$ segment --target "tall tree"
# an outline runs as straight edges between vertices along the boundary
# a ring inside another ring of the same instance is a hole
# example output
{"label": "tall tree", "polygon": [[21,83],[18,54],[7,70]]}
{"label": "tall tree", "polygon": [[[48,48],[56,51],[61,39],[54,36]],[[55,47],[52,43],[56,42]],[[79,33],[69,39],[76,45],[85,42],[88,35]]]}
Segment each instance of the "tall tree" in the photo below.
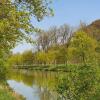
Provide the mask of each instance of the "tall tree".
{"label": "tall tree", "polygon": [[1,49],[0,54],[3,54],[3,52],[8,51],[15,46],[16,42],[18,42],[22,40],[23,38],[26,39],[27,35],[29,38],[29,34],[33,32],[34,31],[36,31],[34,27],[30,22],[31,16],[34,15],[39,20],[43,19],[43,17],[48,15],[49,14],[51,10],[48,5],[49,5],[49,2],[48,2],[44,0],[13,0],[15,1],[9,0],[0,0],[0,47]]}
{"label": "tall tree", "polygon": [[88,36],[87,33],[86,33],[82,31],[78,31],[80,32],[76,32],[76,33],[72,39],[71,40],[71,47],[73,47],[73,57],[77,57],[75,59],[79,60],[77,61],[82,63],[85,64],[88,62],[88,64],[90,60],[91,61],[93,62],[95,58],[95,54],[96,54],[95,50],[97,46],[97,41],[94,39]]}

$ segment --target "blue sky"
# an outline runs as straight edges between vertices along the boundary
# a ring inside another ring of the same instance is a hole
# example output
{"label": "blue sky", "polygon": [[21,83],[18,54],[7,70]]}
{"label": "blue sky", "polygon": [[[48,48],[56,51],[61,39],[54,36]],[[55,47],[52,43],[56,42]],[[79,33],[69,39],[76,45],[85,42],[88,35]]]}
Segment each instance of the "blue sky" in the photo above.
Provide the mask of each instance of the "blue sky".
{"label": "blue sky", "polygon": [[[78,26],[80,22],[81,21],[82,21],[88,24],[97,19],[100,19],[100,0],[54,0],[53,5],[52,3],[53,10],[54,8],[54,13],[55,13],[54,17],[49,17],[43,18],[45,19],[40,22],[37,22],[35,18],[32,19],[32,24],[40,28],[45,29],[47,30],[49,27],[57,25],[55,26],[59,26],[66,23],[67,24],[69,24],[71,26]],[[14,53],[18,52],[22,52],[28,49],[35,48],[33,47],[29,44],[24,43],[22,44],[21,44],[15,47],[13,50]]]}

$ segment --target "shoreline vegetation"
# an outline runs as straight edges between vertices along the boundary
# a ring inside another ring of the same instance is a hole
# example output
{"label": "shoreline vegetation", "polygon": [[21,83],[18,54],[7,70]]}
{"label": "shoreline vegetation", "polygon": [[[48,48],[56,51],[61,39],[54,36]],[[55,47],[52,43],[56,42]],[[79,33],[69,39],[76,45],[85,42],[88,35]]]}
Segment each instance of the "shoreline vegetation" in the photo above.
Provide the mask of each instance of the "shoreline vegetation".
{"label": "shoreline vegetation", "polygon": [[[62,72],[60,73],[64,72],[64,75],[60,75],[56,76],[57,82],[53,83],[55,88],[54,87],[54,91],[56,91],[58,95],[59,100],[67,100],[67,96],[72,95],[72,97],[68,97],[71,98],[73,97],[74,98],[72,100],[75,98],[77,98],[77,99],[74,100],[79,100],[80,100],[81,97],[82,99],[83,100],[99,100],[100,94],[100,85],[98,84],[100,80],[100,74],[98,68],[100,67],[95,66],[95,69],[93,66],[87,65],[78,65],[78,66],[74,64],[75,65],[70,65],[72,64],[65,66],[67,65],[60,64],[58,67],[56,64],[57,67],[52,67],[53,65],[48,67],[47,65],[43,66],[43,64],[41,69],[41,65],[40,67],[39,65],[37,69],[37,65],[35,69],[29,68],[30,69],[21,68],[23,69],[19,68],[21,69],[16,68],[16,70],[14,69],[15,73],[17,71],[19,71],[23,73],[23,71],[38,71],[36,72],[40,71],[44,73],[47,72],[48,74],[48,71],[53,72],[51,71],[56,72]],[[74,91],[69,91],[70,89]],[[56,69],[54,70],[53,68],[54,68]],[[68,90],[69,92],[69,93],[67,92]],[[70,100],[72,99],[68,99]]]}
{"label": "shoreline vegetation", "polygon": [[47,65],[43,64],[36,65],[38,64],[34,65],[17,65],[11,68],[11,69],[18,70],[22,69],[25,70],[23,69],[30,70],[34,70],[47,71],[56,71],[54,72],[58,71],[67,72],[72,72],[78,70],[76,71],[81,71],[81,68],[84,67],[89,67],[92,65],[88,65],[76,64],[54,64],[56,65],[52,64],[45,64]]}
{"label": "shoreline vegetation", "polygon": [[48,70],[63,70],[61,69],[69,70],[69,69],[73,70],[79,66],[100,66],[100,43],[99,34],[100,30],[98,26],[100,25],[100,20],[96,20],[98,21],[95,21],[89,25],[84,25],[84,23],[80,23],[83,25],[80,25],[79,29],[77,29],[74,33],[70,26],[65,24],[60,26],[61,27],[56,27],[56,26],[51,28],[46,31],[45,30],[38,33],[37,34],[37,38],[34,45],[36,48],[36,50],[29,50],[22,52],[24,53],[19,53],[13,54],[12,51],[9,55],[5,65],[7,69],[12,68],[31,69],[40,70],[38,69]]}
{"label": "shoreline vegetation", "polygon": [[65,72],[68,74],[64,76],[58,76],[57,83],[55,87],[56,88],[55,91],[61,96],[59,100],[68,100],[66,99],[73,100],[98,100],[99,97],[100,99],[100,84],[99,86],[100,78],[100,38],[99,40],[100,35],[99,34],[100,30],[98,22],[100,23],[100,20],[98,20],[87,26],[80,26],[80,27],[77,31],[73,33],[68,25],[64,25],[60,27],[59,28],[55,27],[52,28],[47,31],[42,31],[41,34],[38,34],[38,37],[36,41],[36,51],[29,50],[22,53],[15,53],[17,54],[10,53],[6,63],[5,65],[7,69],[18,69],[35,70],[46,71]]}
{"label": "shoreline vegetation", "polygon": [[[5,75],[9,72],[8,71],[4,66],[2,63],[2,67],[0,69],[0,100],[25,100],[25,98],[21,95],[12,90],[12,88],[10,88],[7,82],[7,75]],[[1,66],[1,65],[0,64],[0,66]]]}
{"label": "shoreline vegetation", "polygon": [[[47,30],[47,29],[42,30],[36,27],[35,26],[33,22],[32,24],[32,19],[35,18],[39,21],[40,21],[45,17],[54,15],[53,12],[52,5],[49,5],[53,2],[46,0],[0,0],[0,69],[0,81],[4,79],[5,83],[0,83],[0,100],[22,100],[22,97],[10,89],[9,88],[6,82],[6,70],[13,69],[23,69],[51,71],[55,71],[76,72],[74,73],[68,73],[68,76],[61,77],[57,78],[59,79],[59,84],[56,84],[56,92],[63,96],[60,100],[98,100],[97,97],[100,98],[100,84],[99,86],[100,78],[100,73],[97,72],[100,71],[100,19],[95,21],[89,25],[87,25],[84,23],[80,23],[80,25],[77,29],[73,29],[73,28],[66,24],[59,26],[53,26]],[[31,44],[35,49],[33,50],[29,50],[22,53],[23,54],[19,53],[14,54],[11,50],[17,46],[19,44],[23,42],[26,42]],[[35,66],[31,66],[29,65],[34,65],[32,64],[38,64]],[[1,69],[4,69],[3,70],[1,73]],[[5,67],[3,68],[3,64]]]}
{"label": "shoreline vegetation", "polygon": [[0,100],[25,100],[25,98],[20,95],[21,94],[16,93],[9,87],[7,83],[0,83]]}
{"label": "shoreline vegetation", "polygon": [[[30,33],[33,33],[38,31],[39,29],[35,27],[32,23],[30,23],[32,16],[36,18],[38,20],[36,21],[41,21],[44,17],[48,16],[53,15],[53,11],[49,5],[49,3],[48,1],[40,0],[0,0],[0,67],[1,68],[3,68],[4,62],[5,64],[10,53],[10,50],[14,48],[16,45],[18,43],[24,40],[28,42],[31,41],[30,37]],[[0,89],[0,100],[21,100],[18,98],[14,99],[12,95],[13,93],[14,92],[10,93],[9,91],[5,91],[7,90],[6,88],[2,89],[4,90]],[[7,81],[5,79],[6,76],[5,75],[6,73],[4,69],[2,73],[0,69],[0,81],[3,80]],[[2,83],[1,87],[5,87],[4,83],[3,85]],[[1,81],[0,83],[1,85]]]}
{"label": "shoreline vegetation", "polygon": [[[94,28],[95,29],[95,37],[93,37],[94,33],[93,34],[90,34],[91,31],[94,31],[94,30],[92,30],[89,32],[87,31],[87,27],[89,27],[89,26],[85,26],[76,31],[74,34],[70,32],[65,25],[57,29],[58,28],[54,28],[45,32],[43,31],[40,36],[40,33],[36,42],[39,44],[37,45],[36,43],[36,45],[38,49],[37,50],[33,52],[32,50],[26,51],[21,54],[21,53],[14,54],[11,52],[9,53],[5,63],[4,64],[7,70],[12,69],[27,69],[32,70],[51,71],[56,71],[69,72],[67,76],[62,77],[58,77],[59,82],[60,83],[55,86],[57,86],[55,91],[60,95],[62,95],[65,99],[69,98],[69,100],[74,100],[76,97],[76,100],[80,100],[80,98],[83,100],[94,100],[91,98],[99,98],[100,96],[99,92],[100,90],[100,85],[98,84],[100,80],[100,73],[98,72],[100,69],[100,40],[98,39],[100,30],[98,28],[98,24],[96,25],[95,23],[95,27],[97,27],[97,30]],[[62,32],[65,33],[62,36]],[[52,41],[52,36],[54,36],[53,39]],[[64,32],[62,31],[60,31],[64,29]],[[60,40],[61,38],[61,42],[59,42]],[[94,25],[93,23],[92,27]],[[62,99],[63,98],[59,99],[62,100]],[[65,32],[67,32],[68,30],[68,33]],[[50,35],[51,33],[51,37]],[[81,94],[80,92],[81,90]]]}

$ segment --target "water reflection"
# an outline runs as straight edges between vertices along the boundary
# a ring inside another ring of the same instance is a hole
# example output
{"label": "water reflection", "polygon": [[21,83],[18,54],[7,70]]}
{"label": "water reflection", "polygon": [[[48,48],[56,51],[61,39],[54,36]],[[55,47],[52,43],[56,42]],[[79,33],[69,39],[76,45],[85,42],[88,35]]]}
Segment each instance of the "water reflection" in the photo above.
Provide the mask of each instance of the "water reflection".
{"label": "water reflection", "polygon": [[8,83],[13,90],[22,95],[25,97],[26,97],[27,100],[33,100],[34,97],[34,100],[40,100],[38,94],[37,93],[38,87],[36,86],[30,87],[26,85],[25,85],[21,82],[17,82],[13,80],[8,80]]}
{"label": "water reflection", "polygon": [[[100,98],[100,85],[98,84],[100,81],[100,74],[94,71],[88,72],[87,73],[85,69],[83,70],[82,68],[82,71],[72,72],[65,73],[59,72],[50,72],[32,71],[23,70],[13,71],[9,72],[7,76],[8,76],[8,83],[12,89],[20,94],[21,94],[26,97],[26,100],[58,100],[57,98],[59,98],[59,100],[99,100],[98,98]],[[55,91],[57,92],[54,92]]]}
{"label": "water reflection", "polygon": [[8,74],[8,81],[7,81],[9,85],[13,90],[22,95],[27,99],[25,100],[57,100],[57,94],[53,91],[54,89],[54,87],[56,83],[56,79],[59,73],[55,72],[57,73],[53,72],[47,72],[35,71],[31,71],[22,70],[18,71],[10,71]]}

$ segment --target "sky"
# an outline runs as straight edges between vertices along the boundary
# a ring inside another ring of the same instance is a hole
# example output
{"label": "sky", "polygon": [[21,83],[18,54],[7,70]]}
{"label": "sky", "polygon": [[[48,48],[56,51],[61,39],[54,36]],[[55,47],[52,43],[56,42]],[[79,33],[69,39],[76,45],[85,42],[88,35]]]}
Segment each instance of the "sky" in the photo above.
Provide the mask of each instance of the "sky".
{"label": "sky", "polygon": [[[41,22],[39,22],[34,18],[33,17],[31,21],[34,26],[47,30],[51,27],[53,26],[57,26],[59,27],[60,25],[67,24],[74,27],[79,25],[80,21],[87,23],[85,24],[90,24],[91,22],[96,20],[99,19],[100,19],[100,0],[53,0],[53,1],[52,5],[51,5],[54,10],[54,14],[56,14],[52,17],[48,17],[44,18]],[[33,49],[34,49],[34,46],[30,46],[32,45],[25,43],[23,43],[18,45],[12,50],[14,54],[15,53],[19,52],[21,53],[26,50]]]}

